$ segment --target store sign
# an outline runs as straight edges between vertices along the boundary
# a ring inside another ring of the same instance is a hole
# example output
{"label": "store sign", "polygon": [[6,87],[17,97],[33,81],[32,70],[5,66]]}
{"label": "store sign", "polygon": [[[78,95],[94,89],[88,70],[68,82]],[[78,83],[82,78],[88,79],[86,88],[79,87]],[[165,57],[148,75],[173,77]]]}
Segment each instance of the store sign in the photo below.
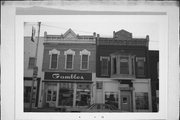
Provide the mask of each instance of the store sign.
{"label": "store sign", "polygon": [[70,73],[56,72],[45,72],[45,79],[52,80],[84,80],[91,81],[92,79],[92,73]]}

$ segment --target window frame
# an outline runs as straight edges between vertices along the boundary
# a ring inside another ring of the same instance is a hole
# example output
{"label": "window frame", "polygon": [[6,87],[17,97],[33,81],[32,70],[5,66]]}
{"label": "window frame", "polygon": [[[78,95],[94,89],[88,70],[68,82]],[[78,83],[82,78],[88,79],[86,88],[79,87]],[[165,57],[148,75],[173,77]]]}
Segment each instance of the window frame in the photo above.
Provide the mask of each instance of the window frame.
{"label": "window frame", "polygon": [[[101,65],[100,70],[100,75],[103,76],[109,76],[109,64],[110,58],[107,56],[100,56],[100,67]],[[107,74],[102,74],[102,59],[106,59],[107,61],[107,72],[106,70]]]}
{"label": "window frame", "polygon": [[[102,90],[103,88],[103,81],[96,81],[96,89],[98,90]],[[100,87],[99,88],[99,86],[100,86]]]}
{"label": "window frame", "polygon": [[[81,59],[80,64],[80,70],[89,70],[89,58],[91,54],[91,52],[85,49],[81,51],[80,52]],[[82,61],[83,63],[82,59],[83,55],[87,55],[88,56],[87,60],[88,58],[87,63],[87,68],[83,69],[85,68],[82,68]]]}
{"label": "window frame", "polygon": [[[145,77],[146,75],[146,70],[145,72],[146,66],[145,67],[146,58],[144,57],[136,57],[136,76],[139,77]],[[139,74],[138,71],[138,61],[143,61],[144,67],[144,74]]]}
{"label": "window frame", "polygon": [[[35,57],[29,57],[28,69],[33,69],[35,67],[35,63],[36,59]],[[31,67],[30,61],[32,60],[29,60],[33,58],[34,59],[34,63],[32,64],[34,64],[31,68],[30,65]]]}
{"label": "window frame", "polygon": [[[111,55],[111,75],[133,75],[134,77],[135,73],[135,56],[133,55],[124,55],[118,54],[116,55]],[[121,74],[120,65],[120,61],[121,57],[128,57],[128,74]],[[116,59],[116,74],[114,74],[114,65],[113,61],[114,63],[113,59]]]}
{"label": "window frame", "polygon": [[[61,52],[55,49],[51,49],[53,50],[49,51],[50,59],[49,65],[49,69],[58,69],[59,57],[60,53]],[[57,55],[57,59],[56,68],[52,68],[52,55],[55,54]]]}
{"label": "window frame", "polygon": [[[73,70],[74,68],[74,61],[75,51],[74,51],[70,49],[66,50],[68,51],[64,51],[65,59],[65,65],[64,69],[67,70]],[[67,55],[72,55],[72,68],[67,68]]]}

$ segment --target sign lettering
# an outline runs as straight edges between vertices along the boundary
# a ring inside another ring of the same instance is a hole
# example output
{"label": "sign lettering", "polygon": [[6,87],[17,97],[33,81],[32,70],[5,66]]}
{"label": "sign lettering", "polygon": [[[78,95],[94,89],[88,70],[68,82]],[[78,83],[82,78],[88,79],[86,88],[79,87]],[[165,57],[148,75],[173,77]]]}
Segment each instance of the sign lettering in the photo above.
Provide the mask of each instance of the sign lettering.
{"label": "sign lettering", "polygon": [[82,80],[91,81],[92,79],[92,73],[70,73],[56,72],[45,72],[45,79],[52,80]]}

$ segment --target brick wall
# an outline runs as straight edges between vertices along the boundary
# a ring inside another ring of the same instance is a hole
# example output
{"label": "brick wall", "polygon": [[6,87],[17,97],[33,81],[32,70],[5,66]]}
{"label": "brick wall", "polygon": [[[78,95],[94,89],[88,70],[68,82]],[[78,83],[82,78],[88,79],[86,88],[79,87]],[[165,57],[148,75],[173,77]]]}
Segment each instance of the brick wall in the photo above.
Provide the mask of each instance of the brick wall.
{"label": "brick wall", "polygon": [[[43,64],[42,71],[51,71],[68,72],[95,72],[95,63],[96,65],[95,59],[96,53],[95,44],[79,43],[81,44],[76,43],[72,44],[68,43],[63,43],[59,44],[55,43],[46,43],[45,42],[44,47]],[[65,67],[65,58],[64,51],[67,51],[69,49],[75,51],[74,62],[74,69],[72,70],[66,70]],[[58,69],[56,70],[49,69],[50,62],[50,58],[49,51],[53,50],[51,49],[55,49],[59,51],[60,51],[60,53],[58,63]],[[91,55],[89,57],[89,69],[87,70],[80,70],[80,64],[81,60],[80,51],[84,50],[85,49],[91,52]]]}

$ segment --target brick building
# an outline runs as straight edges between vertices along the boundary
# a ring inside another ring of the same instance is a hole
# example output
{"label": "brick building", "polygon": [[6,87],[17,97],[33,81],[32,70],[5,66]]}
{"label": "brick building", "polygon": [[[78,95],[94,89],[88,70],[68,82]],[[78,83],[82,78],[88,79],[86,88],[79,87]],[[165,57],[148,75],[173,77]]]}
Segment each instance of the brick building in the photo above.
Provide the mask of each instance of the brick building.
{"label": "brick building", "polygon": [[44,51],[43,56],[42,73],[43,71],[42,85],[40,99],[40,107],[47,108],[61,108],[63,107],[70,108],[81,107],[86,107],[93,102],[93,95],[91,91],[92,87],[92,82],[95,77],[95,68],[96,64],[95,60],[96,52],[95,38],[96,34],[94,33],[91,35],[79,35],[75,33],[70,29],[63,34],[59,35],[50,35],[45,32],[44,35]]}
{"label": "brick building", "polygon": [[148,51],[149,39],[148,35],[144,38],[133,38],[132,34],[125,30],[121,30],[113,33],[113,37],[111,38],[99,37],[101,36],[97,35],[96,48],[96,84],[95,95],[96,93],[95,102],[98,103],[103,103],[112,105],[118,107],[122,112],[124,111],[128,112],[132,111],[136,112],[141,111],[145,112],[146,111],[152,111],[151,88],[151,79],[150,75]]}
{"label": "brick building", "polygon": [[[24,88],[24,108],[25,110],[29,108],[30,106],[30,99],[31,89],[32,83],[33,69],[35,66],[35,59],[36,41],[32,42],[31,39],[31,37],[27,36],[25,36],[24,39],[24,84],[23,82]],[[38,57],[37,61],[37,65],[39,69],[38,70],[37,81],[35,81],[34,86],[33,95],[32,106],[33,108],[37,108],[38,107],[39,95],[40,86],[42,78],[42,67],[43,45],[44,38],[42,37],[40,37],[39,40],[39,44],[37,57]]]}
{"label": "brick building", "polygon": [[152,110],[153,112],[157,112],[159,107],[159,51],[151,50],[149,50],[149,54],[150,64],[149,62],[150,66],[149,65],[150,73],[151,83],[152,99]]}

